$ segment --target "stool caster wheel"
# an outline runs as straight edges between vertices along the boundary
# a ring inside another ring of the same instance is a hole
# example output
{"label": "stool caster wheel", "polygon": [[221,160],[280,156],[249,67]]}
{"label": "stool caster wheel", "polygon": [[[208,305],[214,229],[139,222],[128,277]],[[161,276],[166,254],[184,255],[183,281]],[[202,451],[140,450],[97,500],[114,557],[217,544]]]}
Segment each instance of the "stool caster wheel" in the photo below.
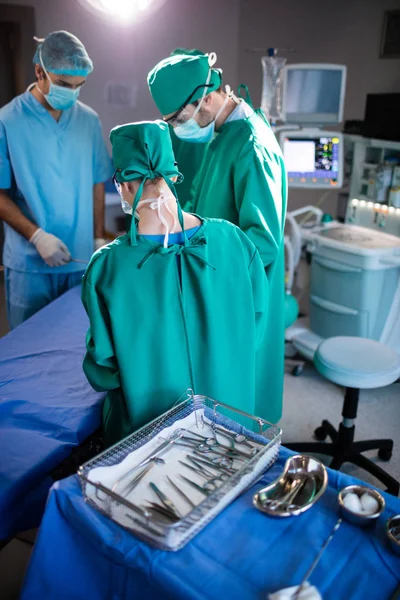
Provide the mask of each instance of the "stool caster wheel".
{"label": "stool caster wheel", "polygon": [[391,450],[381,449],[378,452],[378,456],[381,460],[385,461],[389,461],[390,460],[392,456],[392,452]]}
{"label": "stool caster wheel", "polygon": [[317,440],[320,441],[325,441],[328,435],[324,427],[323,426],[320,426],[314,431],[314,435]]}
{"label": "stool caster wheel", "polygon": [[292,370],[291,372],[292,376],[296,377],[300,376],[303,370],[303,366],[301,365],[296,365]]}

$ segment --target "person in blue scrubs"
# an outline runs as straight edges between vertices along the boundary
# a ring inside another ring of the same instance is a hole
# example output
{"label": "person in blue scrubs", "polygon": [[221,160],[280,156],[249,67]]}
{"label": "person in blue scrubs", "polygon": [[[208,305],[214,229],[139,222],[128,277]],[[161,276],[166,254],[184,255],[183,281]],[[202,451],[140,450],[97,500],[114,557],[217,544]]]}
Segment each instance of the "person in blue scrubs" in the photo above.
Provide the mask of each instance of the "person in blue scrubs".
{"label": "person in blue scrubs", "polygon": [[58,30],[39,42],[34,58],[36,81],[28,90],[0,109],[0,217],[5,223],[5,241],[3,257],[8,318],[12,329],[69,289],[79,283],[93,252],[104,244],[104,182],[112,176],[113,169],[105,144],[98,115],[89,107],[78,101],[79,92],[94,67],[81,41],[68,32]]}

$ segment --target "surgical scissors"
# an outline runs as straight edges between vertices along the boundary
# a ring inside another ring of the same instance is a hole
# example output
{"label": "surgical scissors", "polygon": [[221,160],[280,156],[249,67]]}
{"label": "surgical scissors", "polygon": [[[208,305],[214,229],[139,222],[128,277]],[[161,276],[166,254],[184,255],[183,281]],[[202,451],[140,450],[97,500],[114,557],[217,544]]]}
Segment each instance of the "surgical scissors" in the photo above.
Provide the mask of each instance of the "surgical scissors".
{"label": "surgical scissors", "polygon": [[[239,455],[247,459],[252,458],[252,455],[239,450],[233,447],[229,447],[225,444],[221,444],[215,437],[206,437],[189,430],[181,429],[174,430],[175,439],[180,441],[174,441],[175,444],[184,446],[186,441],[187,445],[191,444],[191,447],[196,447],[202,452],[207,452],[216,446],[229,453],[228,455],[235,459],[240,460]],[[196,436],[200,441],[193,439],[192,435]],[[222,454],[217,452],[213,450],[214,454]],[[185,442],[181,441],[185,439]],[[223,455],[226,456],[225,452]]]}
{"label": "surgical scissors", "polygon": [[194,439],[190,437],[191,436],[190,435],[195,436],[201,440],[202,440],[202,442],[208,446],[222,446],[227,449],[231,449],[229,447],[224,444],[220,444],[217,439],[215,435],[213,437],[207,436],[203,436],[195,432],[189,430],[189,436],[182,436],[183,438],[188,439]]}
{"label": "surgical scissors", "polygon": [[209,426],[218,434],[228,439],[231,439],[234,444],[244,445],[251,449],[251,456],[255,456],[260,450],[249,443],[248,438],[244,434],[232,433],[220,428],[214,424]]}
{"label": "surgical scissors", "polygon": [[[194,435],[202,440],[204,444],[211,447],[218,446],[230,451],[238,454],[245,457],[250,458],[256,454],[260,451],[247,442],[247,438],[242,434],[230,434],[219,428],[212,425],[210,427],[215,437],[208,437],[202,436],[194,432],[190,431],[188,433]],[[253,451],[250,453],[246,453],[240,450],[235,447],[235,443],[247,445]],[[226,444],[221,444],[218,440],[216,436],[217,433],[224,437],[231,441],[231,444],[229,448]],[[183,439],[190,439],[190,437],[186,436],[182,436]]]}
{"label": "surgical scissors", "polygon": [[[203,416],[203,423],[208,426],[209,426],[215,437],[219,434],[232,442],[234,448],[234,444],[244,445],[252,450],[252,455],[253,457],[259,450],[253,445],[262,447],[264,445],[259,442],[252,440],[253,444],[251,444],[248,437],[243,434],[233,432],[219,426],[217,426],[215,422],[211,421],[206,421]],[[256,452],[253,451],[256,450]]]}

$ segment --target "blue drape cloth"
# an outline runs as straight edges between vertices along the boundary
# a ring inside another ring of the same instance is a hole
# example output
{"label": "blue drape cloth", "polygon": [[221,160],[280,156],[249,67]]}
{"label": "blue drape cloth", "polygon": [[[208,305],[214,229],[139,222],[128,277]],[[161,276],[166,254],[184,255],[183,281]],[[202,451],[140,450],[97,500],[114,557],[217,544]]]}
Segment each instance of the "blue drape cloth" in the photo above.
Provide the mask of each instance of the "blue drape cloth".
{"label": "blue drape cloth", "polygon": [[48,474],[93,432],[101,425],[101,407],[104,396],[93,391],[87,381],[82,369],[88,320],[80,300],[80,286],[71,290],[0,340],[0,540],[7,539],[19,531],[38,526],[43,513],[48,492],[53,482]]}
{"label": "blue drape cloth", "polygon": [[[289,451],[282,448],[277,462],[253,488],[241,496],[213,521],[184,548],[176,553],[152,549],[119,526],[87,505],[83,499],[78,478],[72,477],[55,484],[51,491],[21,596],[22,600],[131,600],[137,598],[172,600],[257,600],[266,597],[266,593],[299,583],[338,519],[337,493],[339,489],[357,480],[329,469],[329,486],[325,494],[315,506],[301,516],[283,519],[271,518],[257,511],[252,505],[252,495],[264,484],[276,478],[281,472]],[[391,553],[385,542],[384,527],[387,517],[400,512],[400,499],[385,495],[387,508],[373,529],[364,530],[344,522],[331,543],[310,579],[326,600],[388,600],[400,581],[400,558]]]}

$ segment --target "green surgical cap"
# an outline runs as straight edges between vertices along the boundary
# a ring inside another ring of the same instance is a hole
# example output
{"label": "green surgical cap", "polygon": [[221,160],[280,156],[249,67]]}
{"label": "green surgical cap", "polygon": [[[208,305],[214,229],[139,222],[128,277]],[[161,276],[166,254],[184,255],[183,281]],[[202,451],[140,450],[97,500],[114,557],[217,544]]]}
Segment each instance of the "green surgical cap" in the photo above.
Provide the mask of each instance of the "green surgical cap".
{"label": "green surgical cap", "polygon": [[46,70],[54,74],[87,77],[93,70],[93,63],[88,55],[84,46],[80,40],[71,33],[64,31],[57,31],[49,34],[45,39],[39,41],[33,60],[33,64],[41,64],[41,59]]}
{"label": "green surgical cap", "polygon": [[200,56],[205,54],[203,51],[196,49],[176,48],[176,49],[172,51],[170,56],[179,55],[183,55]]}
{"label": "green surgical cap", "polygon": [[[151,94],[161,114],[168,115],[181,109],[187,104],[199,99],[203,96],[210,68],[208,55],[174,54],[160,62],[149,72],[147,80]],[[222,73],[220,69],[212,68],[207,94],[217,90],[222,85]]]}
{"label": "green surgical cap", "polygon": [[110,139],[112,146],[112,156],[116,173],[116,178],[118,182],[130,181],[138,179],[154,179],[162,176],[166,181],[174,177],[178,177],[178,183],[184,178],[178,170],[173,151],[168,125],[160,119],[156,121],[145,121],[127,124],[115,127],[110,134]]}
{"label": "green surgical cap", "polygon": [[[173,193],[177,197],[171,177],[177,177],[178,184],[183,180],[183,176],[178,170],[173,151],[168,125],[160,120],[155,121],[146,121],[127,124],[115,127],[110,133],[110,139],[112,146],[112,156],[116,172],[115,177],[120,183],[140,179],[141,183],[135,197],[132,208],[134,214],[137,205],[141,198],[146,181],[161,177],[165,180]],[[131,222],[130,236],[132,245],[137,244],[137,227],[136,220],[134,217]],[[184,230],[182,214],[178,203],[178,218]]]}

